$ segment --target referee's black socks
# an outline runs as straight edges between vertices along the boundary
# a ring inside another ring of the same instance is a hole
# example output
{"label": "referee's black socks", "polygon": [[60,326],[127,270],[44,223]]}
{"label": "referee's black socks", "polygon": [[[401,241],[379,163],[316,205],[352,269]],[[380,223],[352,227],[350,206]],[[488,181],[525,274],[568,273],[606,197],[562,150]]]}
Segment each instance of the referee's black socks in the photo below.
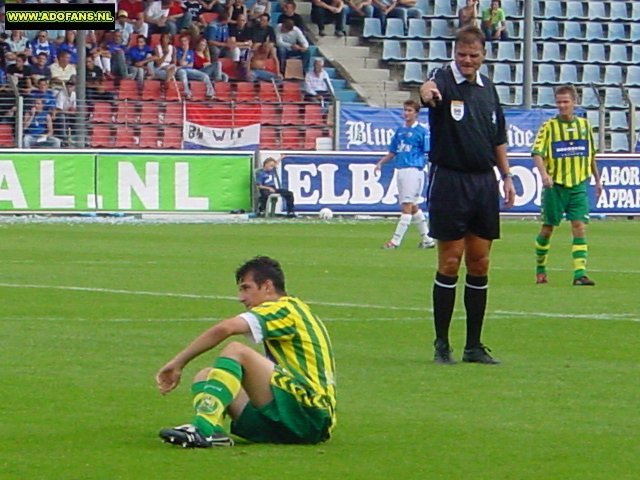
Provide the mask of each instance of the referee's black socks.
{"label": "referee's black socks", "polygon": [[437,339],[449,343],[449,330],[454,308],[456,292],[456,285],[458,280],[458,276],[447,276],[437,271],[434,283],[432,296],[434,313],[434,324]]}
{"label": "referee's black socks", "polygon": [[486,308],[488,287],[488,276],[474,276],[467,274],[464,293],[464,303],[466,311],[467,336],[465,348],[475,348],[481,346],[481,335],[483,322]]}

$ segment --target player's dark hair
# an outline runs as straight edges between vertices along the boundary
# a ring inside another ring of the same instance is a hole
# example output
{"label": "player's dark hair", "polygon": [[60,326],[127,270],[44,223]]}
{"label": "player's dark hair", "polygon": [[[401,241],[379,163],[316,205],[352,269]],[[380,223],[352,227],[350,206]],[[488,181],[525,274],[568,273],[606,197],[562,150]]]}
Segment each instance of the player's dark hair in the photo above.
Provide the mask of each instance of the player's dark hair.
{"label": "player's dark hair", "polygon": [[557,87],[554,91],[554,96],[556,96],[564,94],[569,94],[573,100],[574,102],[578,102],[578,95],[577,90],[574,85],[568,84],[564,84],[566,85],[561,85]]}
{"label": "player's dark hair", "polygon": [[468,45],[476,43],[480,43],[484,48],[485,38],[484,34],[480,28],[474,25],[467,25],[457,30],[455,37],[455,45],[462,44]]}
{"label": "player's dark hair", "polygon": [[263,285],[266,280],[271,280],[276,290],[279,294],[286,294],[285,285],[285,278],[284,273],[278,261],[266,256],[257,256],[246,262],[237,269],[235,274],[236,284],[240,283],[247,274],[251,273],[256,284],[259,286]]}
{"label": "player's dark hair", "polygon": [[421,107],[419,103],[414,100],[406,100],[403,104],[404,107],[409,107],[413,108],[416,112],[419,112]]}

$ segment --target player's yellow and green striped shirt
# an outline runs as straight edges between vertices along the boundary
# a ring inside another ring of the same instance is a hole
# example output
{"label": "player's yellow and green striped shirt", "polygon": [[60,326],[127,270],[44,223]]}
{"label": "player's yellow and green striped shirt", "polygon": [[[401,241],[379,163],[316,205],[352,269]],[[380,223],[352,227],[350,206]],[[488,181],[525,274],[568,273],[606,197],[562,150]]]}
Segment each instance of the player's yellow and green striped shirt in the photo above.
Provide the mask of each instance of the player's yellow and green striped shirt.
{"label": "player's yellow and green striped shirt", "polygon": [[557,116],[546,121],[539,130],[532,149],[532,155],[538,155],[542,157],[547,171],[554,183],[570,188],[581,183],[592,175],[592,161],[596,151],[592,130],[588,120],[577,116],[571,121],[562,120]]}
{"label": "player's yellow and green striped shirt", "polygon": [[266,302],[250,310],[259,322],[267,356],[278,365],[293,375],[299,383],[308,387],[308,391],[293,391],[304,406],[327,409],[333,418],[336,402],[335,362],[330,339],[324,324],[311,312],[310,307],[296,297],[284,296],[277,301]]}

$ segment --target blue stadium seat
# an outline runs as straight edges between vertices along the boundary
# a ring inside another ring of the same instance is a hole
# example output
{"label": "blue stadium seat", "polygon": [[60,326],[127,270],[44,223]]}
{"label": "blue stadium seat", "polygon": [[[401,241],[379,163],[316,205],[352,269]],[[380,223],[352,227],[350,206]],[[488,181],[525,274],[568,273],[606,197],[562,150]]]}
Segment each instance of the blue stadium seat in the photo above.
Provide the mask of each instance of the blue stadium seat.
{"label": "blue stadium seat", "polygon": [[544,62],[562,62],[563,60],[561,56],[560,45],[556,42],[544,42],[542,45],[542,49],[540,61]]}
{"label": "blue stadium seat", "polygon": [[586,31],[584,37],[587,41],[602,41],[606,40],[606,36],[605,36],[603,24],[595,22],[586,22]]}
{"label": "blue stadium seat", "polygon": [[566,4],[566,18],[570,20],[584,20],[588,17],[584,13],[583,3],[580,1],[568,1]]}
{"label": "blue stadium seat", "polygon": [[492,74],[493,69],[493,65],[491,65],[491,68],[489,63],[483,63],[478,72],[488,77],[493,79],[493,72]]}
{"label": "blue stadium seat", "polygon": [[522,61],[521,54],[518,54],[516,50],[516,46],[514,42],[498,42],[498,49],[496,57],[497,61]]}
{"label": "blue stadium seat", "polygon": [[[585,35],[582,29],[582,23],[580,22],[569,21],[564,24],[564,29],[563,38],[568,41],[580,41],[585,39]],[[604,40],[604,34],[600,37]],[[589,23],[586,27],[588,28]]]}
{"label": "blue stadium seat", "polygon": [[545,20],[540,22],[540,32],[539,37],[543,40],[558,40],[562,39],[560,32],[559,24],[557,21],[549,20]]}
{"label": "blue stadium seat", "polygon": [[574,84],[579,83],[578,77],[578,73],[576,65],[567,63],[560,65],[559,82],[564,83],[569,83]]}
{"label": "blue stadium seat", "polygon": [[[542,16],[547,19],[552,20],[557,20],[566,18],[565,14],[563,13],[562,2],[555,0],[545,0],[544,3],[544,7],[542,11]],[[535,4],[540,2],[534,2]]]}
{"label": "blue stadium seat", "polygon": [[627,45],[623,44],[612,44],[609,49],[608,62],[615,64],[626,64],[631,63],[628,50]]}
{"label": "blue stadium seat", "polygon": [[565,52],[564,61],[572,63],[585,63],[584,55],[584,51],[583,44],[579,43],[575,43],[567,43]]}
{"label": "blue stadium seat", "polygon": [[621,89],[618,87],[606,87],[605,90],[605,94],[604,99],[606,108],[623,108],[626,103],[623,97]]}
{"label": "blue stadium seat", "polygon": [[430,37],[436,39],[446,39],[453,38],[452,32],[451,32],[448,21],[439,19],[434,19],[430,21]]}
{"label": "blue stadium seat", "polygon": [[636,22],[640,21],[640,3],[636,1],[635,0],[632,4],[632,9],[630,19],[631,21]]}
{"label": "blue stadium seat", "polygon": [[597,130],[599,127],[599,110],[595,110],[591,109],[590,110],[586,110],[586,117],[590,124],[591,124],[592,128]]}
{"label": "blue stadium seat", "polygon": [[640,64],[640,45],[633,45],[632,48],[632,63],[636,64]]}
{"label": "blue stadium seat", "polygon": [[515,65],[514,78],[514,83],[520,85],[522,85],[523,81],[523,67],[520,63]]}
{"label": "blue stadium seat", "polygon": [[422,64],[418,62],[406,62],[404,65],[404,69],[403,82],[411,84],[422,84],[425,78],[422,72]]}
{"label": "blue stadium seat", "polygon": [[485,42],[485,59],[490,60],[488,61],[495,60],[495,56],[497,51],[497,47],[495,46],[493,42]]}
{"label": "blue stadium seat", "polygon": [[623,83],[623,71],[621,66],[617,65],[612,65],[610,64],[605,67],[604,83],[608,85],[618,85]]}
{"label": "blue stadium seat", "polygon": [[509,84],[513,83],[511,67],[509,64],[503,63],[499,63],[494,65],[493,70],[492,79],[494,83],[499,84]]}
{"label": "blue stadium seat", "polygon": [[627,92],[632,102],[636,105],[640,105],[640,88],[635,88],[631,87],[633,88],[627,88]]}
{"label": "blue stadium seat", "polygon": [[509,26],[508,30],[510,38],[514,40],[522,40],[524,37],[524,20],[516,20],[514,21],[508,21]]}
{"label": "blue stadium seat", "polygon": [[428,15],[429,11],[428,0],[417,0],[415,7],[419,9],[422,13],[423,17]]}
{"label": "blue stadium seat", "polygon": [[510,106],[514,106],[513,99],[510,86],[505,85],[496,85],[496,90],[498,94],[500,101],[501,105]]}
{"label": "blue stadium seat", "polygon": [[627,71],[625,81],[625,86],[636,87],[640,87],[640,66],[634,65],[627,67]]}
{"label": "blue stadium seat", "polygon": [[555,101],[554,88],[547,86],[540,86],[535,88],[536,92],[536,105],[543,107],[551,107],[555,106]]}
{"label": "blue stadium seat", "polygon": [[374,39],[379,39],[383,38],[381,22],[379,18],[364,18],[363,34],[363,38],[371,40]]}
{"label": "blue stadium seat", "polygon": [[411,18],[413,19],[409,19],[408,33],[408,37],[412,39],[428,39],[429,37],[426,27],[426,23],[424,19],[417,19]]}
{"label": "blue stadium seat", "polygon": [[627,9],[627,3],[629,2],[623,1],[616,2],[611,2],[611,8],[609,18],[614,21],[629,21],[629,13]]}
{"label": "blue stadium seat", "polygon": [[605,3],[600,1],[588,1],[588,20],[593,21],[604,20],[609,18],[606,13],[605,8]]}
{"label": "blue stadium seat", "polygon": [[429,78],[435,70],[443,68],[446,64],[437,62],[429,62],[427,65],[427,74],[425,78]]}
{"label": "blue stadium seat", "polygon": [[510,20],[519,19],[524,18],[523,12],[518,1],[516,0],[502,0],[502,7],[505,13],[506,17]]}
{"label": "blue stadium seat", "polygon": [[387,18],[386,23],[385,34],[385,38],[390,39],[402,39],[407,38],[404,32],[404,23],[402,19],[398,18]]}
{"label": "blue stadium seat", "polygon": [[605,48],[603,44],[594,44],[592,43],[588,45],[587,62],[591,64],[594,63],[607,63],[605,52]]}
{"label": "blue stadium seat", "polygon": [[611,146],[610,151],[621,153],[630,151],[629,147],[628,134],[621,132],[615,132],[611,134]]}
{"label": "blue stadium seat", "polygon": [[536,79],[536,83],[541,84],[553,85],[557,83],[557,78],[555,70],[555,66],[551,64],[539,64]]}
{"label": "blue stadium seat", "polygon": [[607,23],[608,28],[607,39],[611,42],[625,42],[628,40],[626,31],[625,30],[625,25],[622,23]]}
{"label": "blue stadium seat", "polygon": [[400,40],[385,39],[383,40],[382,53],[382,60],[387,62],[392,61],[404,61],[405,57],[402,53]]}
{"label": "blue stadium seat", "polygon": [[581,83],[588,84],[594,83],[595,84],[599,84],[602,82],[602,78],[599,65],[585,64],[583,68],[581,79]]}
{"label": "blue stadium seat", "polygon": [[435,1],[434,5],[433,16],[434,17],[445,19],[454,18],[457,16],[457,12],[454,12],[450,1]]}
{"label": "blue stadium seat", "polygon": [[581,106],[584,108],[598,108],[600,104],[599,99],[594,90],[589,86],[585,86],[582,88],[581,101]]}
{"label": "blue stadium seat", "polygon": [[612,110],[609,113],[608,129],[616,131],[625,131],[629,129],[629,124],[627,118],[627,112],[624,110]]}
{"label": "blue stadium seat", "polygon": [[428,43],[429,47],[429,52],[428,57],[430,61],[437,60],[448,60],[452,57],[448,54],[446,41],[440,40],[435,40]]}
{"label": "blue stadium seat", "polygon": [[409,61],[427,61],[428,59],[425,53],[424,48],[424,43],[420,40],[408,40],[406,43],[406,53],[405,58]]}
{"label": "blue stadium seat", "polygon": [[640,20],[637,20],[632,23],[631,22],[629,40],[632,43],[636,43],[640,42]]}

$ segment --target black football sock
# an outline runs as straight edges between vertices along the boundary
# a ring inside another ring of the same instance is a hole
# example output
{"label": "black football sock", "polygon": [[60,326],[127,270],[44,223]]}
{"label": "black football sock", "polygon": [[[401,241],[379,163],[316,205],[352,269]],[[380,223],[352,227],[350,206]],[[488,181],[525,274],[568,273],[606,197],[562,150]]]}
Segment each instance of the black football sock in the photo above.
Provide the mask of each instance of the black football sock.
{"label": "black football sock", "polygon": [[465,348],[475,348],[481,346],[481,335],[487,300],[488,286],[488,276],[477,276],[467,275],[464,294],[464,301],[466,312],[467,336]]}
{"label": "black football sock", "polygon": [[447,276],[437,271],[433,288],[433,300],[434,322],[436,339],[445,341],[448,345],[449,339],[449,329],[452,318],[455,303],[457,276]]}

